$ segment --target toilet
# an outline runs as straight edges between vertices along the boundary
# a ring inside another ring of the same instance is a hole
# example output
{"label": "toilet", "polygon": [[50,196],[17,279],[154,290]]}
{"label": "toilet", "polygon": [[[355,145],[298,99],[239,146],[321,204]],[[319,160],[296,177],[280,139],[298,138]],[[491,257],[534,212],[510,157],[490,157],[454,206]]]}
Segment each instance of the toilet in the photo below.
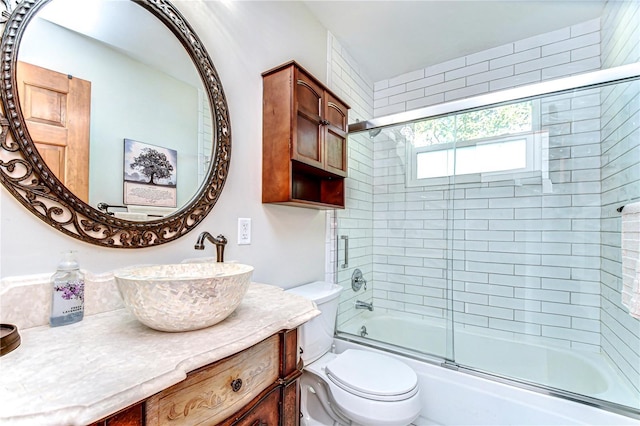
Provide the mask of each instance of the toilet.
{"label": "toilet", "polygon": [[419,416],[421,407],[417,375],[410,367],[398,360],[389,356],[370,351],[349,349],[339,354],[331,352],[340,293],[343,288],[339,285],[323,282],[315,282],[286,290],[288,292],[300,295],[315,302],[321,314],[300,327],[299,342],[304,368],[300,381],[301,391],[301,426],[333,426],[407,426]]}

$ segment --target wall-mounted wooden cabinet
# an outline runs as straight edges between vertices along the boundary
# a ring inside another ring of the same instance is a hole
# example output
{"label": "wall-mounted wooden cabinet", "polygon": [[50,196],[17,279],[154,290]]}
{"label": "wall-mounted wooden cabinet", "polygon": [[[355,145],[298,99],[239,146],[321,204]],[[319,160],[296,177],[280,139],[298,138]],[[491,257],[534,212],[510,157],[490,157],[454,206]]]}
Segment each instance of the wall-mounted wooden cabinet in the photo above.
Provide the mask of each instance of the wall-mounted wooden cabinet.
{"label": "wall-mounted wooden cabinet", "polygon": [[293,61],[263,73],[263,202],[324,209],[329,208],[344,208],[345,179],[347,175],[347,146],[348,106],[299,65]]}

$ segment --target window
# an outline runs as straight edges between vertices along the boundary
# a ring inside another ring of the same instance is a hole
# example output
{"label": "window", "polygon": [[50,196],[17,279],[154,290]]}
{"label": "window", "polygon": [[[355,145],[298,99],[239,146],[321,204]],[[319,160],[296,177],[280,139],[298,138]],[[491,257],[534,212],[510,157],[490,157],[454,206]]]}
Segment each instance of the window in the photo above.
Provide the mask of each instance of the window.
{"label": "window", "polygon": [[422,151],[416,153],[416,178],[420,179],[477,173],[497,172],[513,170],[522,170],[527,168],[527,136],[515,139],[501,139],[454,148],[440,149],[432,151]]}
{"label": "window", "polygon": [[524,173],[542,169],[546,164],[544,160],[548,155],[548,144],[546,134],[534,132],[533,101],[523,102],[422,121],[404,127],[401,131],[409,145],[407,174],[409,186],[442,183],[441,179],[433,183],[430,179],[453,176],[479,174],[479,180],[492,180],[508,178],[504,174]]}

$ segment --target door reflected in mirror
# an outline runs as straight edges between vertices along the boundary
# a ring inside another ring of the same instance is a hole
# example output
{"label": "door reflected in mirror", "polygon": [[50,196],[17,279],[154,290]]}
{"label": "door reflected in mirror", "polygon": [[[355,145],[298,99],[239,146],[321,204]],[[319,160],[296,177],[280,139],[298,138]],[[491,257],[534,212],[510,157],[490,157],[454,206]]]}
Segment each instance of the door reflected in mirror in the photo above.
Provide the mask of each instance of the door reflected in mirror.
{"label": "door reflected in mirror", "polygon": [[64,74],[23,62],[19,62],[17,68],[18,89],[21,107],[30,133],[39,152],[48,166],[60,181],[83,201],[89,203],[89,134],[91,87],[90,81],[70,77]]}
{"label": "door reflected in mirror", "polygon": [[[102,0],[54,0],[42,7],[26,28],[19,47],[17,72],[20,105],[30,134],[42,158],[54,174],[79,198],[95,208],[101,203],[118,206],[125,206],[124,139],[131,139],[177,152],[175,184],[178,211],[196,195],[209,171],[211,159],[215,154],[213,147],[214,133],[208,96],[193,62],[180,42],[166,26],[134,2]],[[174,210],[156,209],[153,195],[136,199],[139,204],[131,205],[129,216],[123,208],[112,209],[120,217],[131,220],[155,219]]]}

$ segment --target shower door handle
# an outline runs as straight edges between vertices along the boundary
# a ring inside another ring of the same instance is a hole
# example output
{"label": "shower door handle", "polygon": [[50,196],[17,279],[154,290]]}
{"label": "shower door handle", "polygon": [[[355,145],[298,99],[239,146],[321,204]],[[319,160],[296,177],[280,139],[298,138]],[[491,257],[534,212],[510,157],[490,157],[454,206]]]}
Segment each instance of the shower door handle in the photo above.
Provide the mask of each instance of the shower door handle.
{"label": "shower door handle", "polygon": [[345,251],[344,258],[344,263],[340,265],[342,269],[348,268],[348,249],[349,251],[348,236],[346,235],[342,235],[340,238],[345,241],[344,247]]}

